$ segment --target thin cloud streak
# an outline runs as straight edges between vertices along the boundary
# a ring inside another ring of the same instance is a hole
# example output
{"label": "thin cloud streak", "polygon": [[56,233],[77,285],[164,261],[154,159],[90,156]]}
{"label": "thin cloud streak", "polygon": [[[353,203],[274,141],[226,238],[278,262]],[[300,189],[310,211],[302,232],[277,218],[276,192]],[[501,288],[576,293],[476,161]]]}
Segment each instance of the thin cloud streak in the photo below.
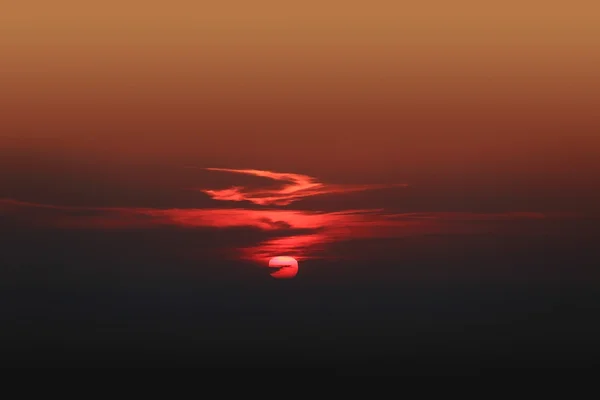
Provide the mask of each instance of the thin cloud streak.
{"label": "thin cloud streak", "polygon": [[315,178],[307,175],[288,173],[281,173],[263,170],[248,169],[206,168],[206,170],[241,174],[265,178],[285,183],[280,187],[276,189],[252,189],[242,186],[235,186],[225,189],[218,190],[206,189],[199,190],[215,200],[224,201],[247,201],[257,205],[267,206],[268,205],[285,206],[308,197],[331,194],[340,194],[398,187],[407,187],[407,184],[350,185],[328,184],[320,182]]}
{"label": "thin cloud streak", "polygon": [[[264,263],[271,257],[279,255],[289,255],[301,260],[312,258],[322,258],[327,245],[331,243],[354,239],[393,238],[429,234],[472,234],[489,232],[495,221],[537,221],[550,218],[575,216],[566,214],[547,214],[531,212],[489,213],[386,213],[382,210],[365,209],[334,212],[316,212],[297,210],[282,210],[278,209],[256,210],[240,208],[234,209],[175,209],[129,208],[73,207],[22,202],[10,199],[0,199],[0,216],[11,218],[15,221],[33,226],[69,229],[150,229],[168,226],[183,228],[209,228],[222,229],[248,227],[257,229],[273,236],[251,247],[232,249],[232,256]],[[516,230],[522,232],[522,224],[517,223]]]}

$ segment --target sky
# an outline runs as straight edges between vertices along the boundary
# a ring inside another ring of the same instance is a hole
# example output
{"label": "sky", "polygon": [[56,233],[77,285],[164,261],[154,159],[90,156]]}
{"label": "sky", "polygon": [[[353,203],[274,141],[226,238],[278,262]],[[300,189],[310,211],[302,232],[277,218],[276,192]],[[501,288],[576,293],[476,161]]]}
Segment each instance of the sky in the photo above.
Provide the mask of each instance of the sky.
{"label": "sky", "polygon": [[392,288],[412,282],[597,282],[600,188],[600,7],[592,0],[570,2],[521,0],[497,2],[429,0],[411,4],[382,0],[368,2],[328,0],[295,2],[227,0],[222,2],[109,0],[101,2],[22,0],[0,6],[0,229],[2,236],[3,285],[90,285],[126,288],[142,286],[163,287],[167,282],[208,287],[214,282],[259,285],[268,280],[269,258],[292,255],[300,263],[295,282],[333,287],[343,282],[370,282]]}

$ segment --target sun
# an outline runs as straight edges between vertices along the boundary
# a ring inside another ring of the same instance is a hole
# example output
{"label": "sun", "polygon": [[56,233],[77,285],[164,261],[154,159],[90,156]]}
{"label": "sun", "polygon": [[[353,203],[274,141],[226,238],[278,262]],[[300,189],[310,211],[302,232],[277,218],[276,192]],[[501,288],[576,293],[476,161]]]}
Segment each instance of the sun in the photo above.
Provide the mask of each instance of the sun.
{"label": "sun", "polygon": [[269,274],[276,279],[289,279],[293,278],[297,275],[298,271],[298,263],[296,259],[292,257],[286,256],[278,256],[270,259],[268,266],[275,270]]}

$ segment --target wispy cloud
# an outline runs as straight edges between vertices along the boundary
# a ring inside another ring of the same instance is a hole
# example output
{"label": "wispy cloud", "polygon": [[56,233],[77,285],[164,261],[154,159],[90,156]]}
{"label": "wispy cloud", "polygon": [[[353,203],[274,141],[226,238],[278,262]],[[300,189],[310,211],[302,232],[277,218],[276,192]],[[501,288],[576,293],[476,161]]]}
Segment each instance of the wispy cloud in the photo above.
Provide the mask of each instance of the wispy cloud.
{"label": "wispy cloud", "polygon": [[[184,228],[226,228],[248,227],[260,230],[270,237],[254,246],[231,250],[236,256],[261,262],[278,255],[291,255],[300,260],[313,257],[330,243],[353,239],[368,238],[394,238],[415,235],[440,233],[444,234],[483,233],[493,229],[493,221],[535,221],[570,215],[554,215],[532,212],[486,213],[387,213],[383,210],[350,210],[335,212],[318,212],[276,209],[254,210],[241,208],[231,209],[179,209],[77,207],[49,205],[23,202],[7,199],[0,199],[0,216],[36,226],[69,229],[145,229],[169,226]],[[517,230],[523,229],[523,224],[515,224]]]}
{"label": "wispy cloud", "polygon": [[206,170],[242,174],[266,178],[283,183],[279,188],[273,189],[259,188],[253,189],[242,186],[235,186],[222,190],[200,189],[214,200],[229,201],[245,201],[264,206],[269,205],[284,206],[308,197],[331,194],[339,194],[397,187],[406,187],[406,184],[350,185],[326,184],[311,176],[291,173],[280,173],[271,171],[247,169],[206,168]]}

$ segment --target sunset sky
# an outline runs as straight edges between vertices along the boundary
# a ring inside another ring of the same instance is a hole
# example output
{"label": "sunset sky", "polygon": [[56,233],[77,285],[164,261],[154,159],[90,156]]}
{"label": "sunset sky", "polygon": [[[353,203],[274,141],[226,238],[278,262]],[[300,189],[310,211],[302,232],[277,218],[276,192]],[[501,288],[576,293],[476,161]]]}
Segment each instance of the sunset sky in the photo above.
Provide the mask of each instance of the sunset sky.
{"label": "sunset sky", "polygon": [[[510,1],[493,6],[471,1],[422,3],[402,6],[393,1],[372,3],[326,1],[283,4],[274,1],[203,3],[182,1],[166,4],[159,2],[110,1],[91,5],[73,1],[23,1],[4,6],[1,18],[1,79],[0,198],[58,206],[108,207],[205,208],[214,205],[193,188],[221,190],[248,184],[263,185],[270,182],[239,174],[209,173],[204,168],[251,169],[302,175],[334,185],[399,185],[390,189],[300,197],[286,208],[320,211],[384,208],[389,212],[598,212],[600,188],[600,28],[596,22],[598,8],[588,1],[575,4]],[[251,201],[235,204],[241,208],[256,205]]]}
{"label": "sunset sky", "polygon": [[229,282],[261,282],[270,257],[293,256],[300,262],[297,280],[322,284],[342,281],[407,282],[414,279],[448,282],[580,280],[599,278],[600,193],[600,6],[593,0],[558,1],[510,0],[500,2],[428,0],[422,2],[313,0],[292,2],[268,0],[172,1],[109,0],[94,2],[67,0],[19,0],[0,5],[0,228],[5,285],[20,279],[30,282],[129,282],[124,286],[175,279],[191,284],[220,279]]}

